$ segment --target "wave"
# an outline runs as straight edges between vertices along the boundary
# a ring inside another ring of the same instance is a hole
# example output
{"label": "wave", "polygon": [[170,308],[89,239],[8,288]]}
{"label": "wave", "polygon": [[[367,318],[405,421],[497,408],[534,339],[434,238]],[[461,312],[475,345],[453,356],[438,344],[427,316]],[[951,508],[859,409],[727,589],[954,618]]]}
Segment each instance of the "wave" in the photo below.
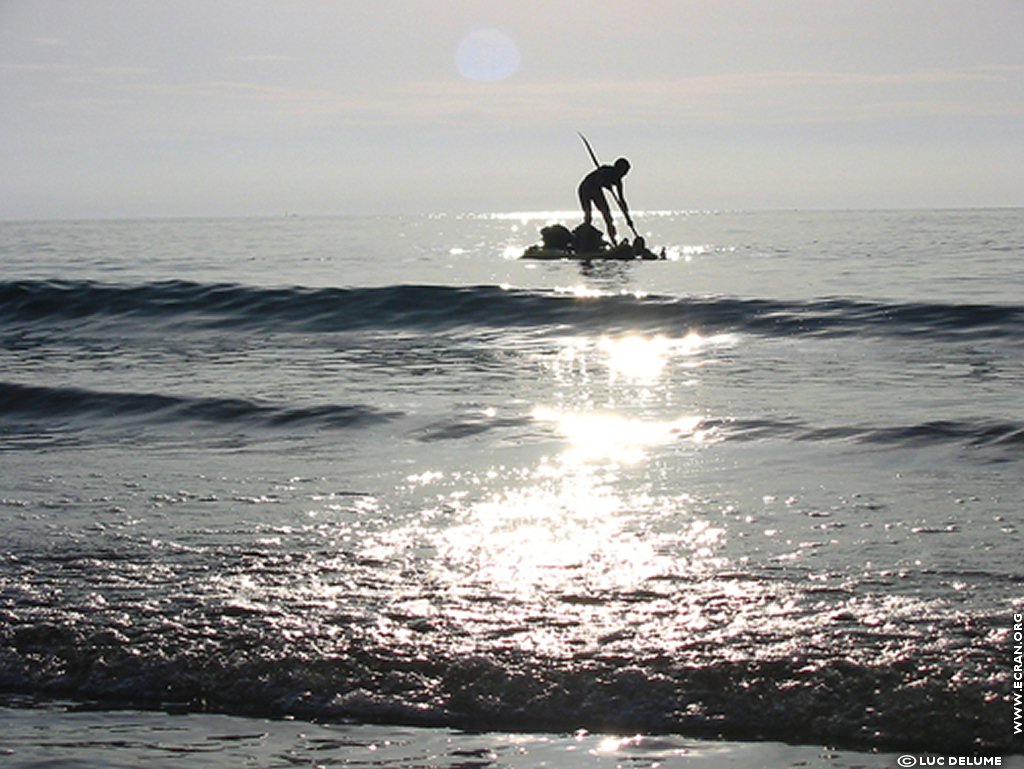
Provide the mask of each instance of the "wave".
{"label": "wave", "polygon": [[[218,425],[230,424],[254,428],[348,429],[365,427],[402,418],[406,414],[362,405],[327,404],[303,406],[264,403],[242,398],[212,398],[91,390],[82,388],[38,386],[0,381],[0,423],[27,422],[34,428],[45,422],[83,420],[111,420],[120,425],[140,422],[162,424],[203,422]],[[1024,422],[986,418],[932,421],[902,425],[843,425],[821,426],[797,419],[737,418],[703,418],[695,428],[723,441],[785,440],[795,442],[825,442],[838,441],[917,448],[946,445],[975,448],[1014,449],[1024,448]],[[411,434],[417,441],[430,442],[468,439],[491,430],[525,430],[535,423],[529,416],[484,417],[452,414],[442,420],[416,427]]]}
{"label": "wave", "polygon": [[676,333],[694,328],[714,332],[729,331],[768,335],[859,335],[988,338],[1019,336],[1024,330],[1024,306],[992,304],[888,303],[834,297],[804,302],[752,298],[609,295],[583,297],[564,292],[481,286],[398,285],[363,288],[274,288],[172,281],[129,285],[88,281],[0,281],[0,328],[23,331],[55,324],[102,322],[120,322],[129,330],[133,321],[145,321],[147,329],[152,325],[315,333],[379,328],[427,331],[475,328],[548,328],[603,332],[622,330]]}
{"label": "wave", "polygon": [[284,407],[238,398],[200,398],[141,393],[98,391],[69,387],[49,387],[0,382],[0,413],[6,418],[27,418],[34,421],[83,417],[113,418],[118,420],[135,419],[158,422],[179,422],[244,423],[250,426],[275,427],[307,426],[335,428],[360,427],[393,419],[399,414],[361,405],[326,405],[302,407]]}
{"label": "wave", "polygon": [[701,421],[700,429],[717,431],[722,439],[745,441],[775,439],[798,441],[849,441],[868,444],[913,447],[953,444],[972,448],[991,447],[1014,448],[1024,446],[1024,422],[985,418],[957,420],[936,420],[914,424],[881,426],[865,425],[817,426],[798,419],[777,420],[752,418],[744,419],[711,419]]}
{"label": "wave", "polygon": [[[870,748],[897,748],[961,753],[983,749],[1013,750],[1008,730],[1001,727],[1007,702],[990,694],[1007,684],[973,668],[965,674],[962,653],[947,662],[935,649],[920,659],[902,652],[875,663],[845,659],[843,655],[793,650],[787,655],[703,655],[636,657],[620,653],[585,653],[574,659],[558,660],[516,650],[461,653],[430,644],[388,647],[354,639],[327,653],[301,641],[282,645],[279,634],[260,637],[258,609],[226,606],[213,641],[189,650],[144,637],[134,649],[131,628],[85,628],[46,622],[0,622],[0,641],[6,661],[0,672],[0,694],[77,699],[110,707],[158,708],[174,712],[222,712],[259,717],[295,717],[320,721],[342,720],[488,731],[671,733],[714,738],[775,740]],[[1001,650],[978,642],[972,657],[994,667]],[[852,631],[835,643],[869,643]],[[880,637],[872,642],[896,647],[900,639]],[[934,717],[939,702],[943,718]]]}

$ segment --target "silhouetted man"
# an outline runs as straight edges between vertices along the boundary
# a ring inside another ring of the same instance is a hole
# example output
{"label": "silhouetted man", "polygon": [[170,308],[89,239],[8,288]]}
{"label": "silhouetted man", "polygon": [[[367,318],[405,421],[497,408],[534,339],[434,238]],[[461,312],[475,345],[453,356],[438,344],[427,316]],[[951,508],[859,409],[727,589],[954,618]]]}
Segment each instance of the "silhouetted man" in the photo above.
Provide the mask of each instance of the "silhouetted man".
{"label": "silhouetted man", "polygon": [[585,224],[592,225],[592,207],[596,206],[603,216],[610,241],[614,246],[616,239],[616,232],[608,202],[604,193],[605,189],[611,190],[620,204],[627,223],[631,228],[633,225],[623,192],[622,179],[630,171],[630,162],[624,158],[619,158],[612,166],[601,165],[584,177],[578,188],[578,195],[583,211]]}

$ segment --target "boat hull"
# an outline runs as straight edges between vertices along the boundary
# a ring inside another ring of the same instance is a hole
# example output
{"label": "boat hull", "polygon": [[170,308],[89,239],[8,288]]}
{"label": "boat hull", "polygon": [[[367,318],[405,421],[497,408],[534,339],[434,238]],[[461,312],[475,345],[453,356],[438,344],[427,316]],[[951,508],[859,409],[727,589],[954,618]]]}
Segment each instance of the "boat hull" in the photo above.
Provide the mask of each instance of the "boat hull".
{"label": "boat hull", "polygon": [[623,243],[616,246],[595,251],[579,252],[574,250],[551,248],[534,245],[526,249],[521,258],[527,259],[555,261],[560,260],[585,261],[604,260],[620,261],[653,260],[660,260],[665,258],[646,249],[637,252],[631,243]]}

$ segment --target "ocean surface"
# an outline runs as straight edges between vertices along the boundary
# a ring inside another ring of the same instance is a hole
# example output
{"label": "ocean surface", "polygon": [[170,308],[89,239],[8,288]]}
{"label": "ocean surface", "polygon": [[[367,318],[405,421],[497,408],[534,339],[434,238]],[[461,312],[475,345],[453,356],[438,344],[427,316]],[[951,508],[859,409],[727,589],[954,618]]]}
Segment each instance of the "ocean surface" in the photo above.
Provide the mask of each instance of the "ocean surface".
{"label": "ocean surface", "polygon": [[[834,746],[849,750],[1022,753],[1012,725],[1013,614],[1024,610],[1024,209],[867,212],[653,212],[635,216],[650,245],[668,249],[665,262],[579,264],[515,259],[558,212],[452,216],[0,223],[0,722],[0,754],[24,767],[57,756],[72,766],[117,741],[108,723],[175,732],[199,717],[233,720],[198,743],[206,766],[242,766],[235,753],[218,765],[215,747],[248,745],[272,723],[335,731],[323,741],[340,764],[347,746],[412,744],[392,765],[511,766],[516,743],[561,735],[561,747],[640,735],[617,760],[642,767],[704,739]],[[174,752],[164,738],[133,741],[142,763]],[[454,736],[471,741],[426,764],[424,748]],[[107,740],[57,739],[79,718]]]}

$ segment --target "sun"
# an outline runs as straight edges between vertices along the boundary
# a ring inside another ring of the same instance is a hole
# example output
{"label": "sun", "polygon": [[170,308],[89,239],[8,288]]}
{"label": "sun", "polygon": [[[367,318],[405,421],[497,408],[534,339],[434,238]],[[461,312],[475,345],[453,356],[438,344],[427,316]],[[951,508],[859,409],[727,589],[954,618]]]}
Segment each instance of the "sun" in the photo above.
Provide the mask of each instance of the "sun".
{"label": "sun", "polygon": [[521,55],[518,47],[513,39],[501,31],[494,29],[479,29],[472,32],[461,41],[456,52],[456,64],[461,75],[469,80],[492,82],[506,79],[517,71],[521,63]]}

